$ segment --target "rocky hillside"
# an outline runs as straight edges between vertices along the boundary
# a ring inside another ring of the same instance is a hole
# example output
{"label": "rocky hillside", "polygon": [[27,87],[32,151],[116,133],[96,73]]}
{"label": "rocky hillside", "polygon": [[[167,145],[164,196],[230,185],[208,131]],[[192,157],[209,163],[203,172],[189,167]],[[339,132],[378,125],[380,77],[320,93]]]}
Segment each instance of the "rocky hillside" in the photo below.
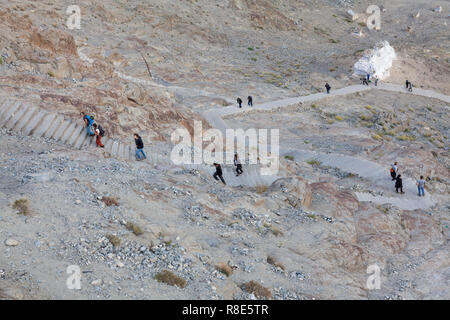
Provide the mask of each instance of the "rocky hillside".
{"label": "rocky hillside", "polygon": [[[226,0],[76,1],[81,10],[81,29],[67,28],[67,1],[0,0],[0,265],[0,299],[449,299],[449,158],[448,147],[449,75],[448,1],[380,1],[382,29],[370,32],[360,19],[350,20],[347,10],[364,13],[371,0]],[[168,158],[173,146],[169,138],[174,129],[183,127],[192,133],[194,120],[202,121],[203,127],[280,129],[280,170],[276,176],[264,177],[244,162],[244,175],[235,178],[232,165],[223,165],[228,186],[213,180],[211,166],[175,166]],[[388,40],[398,55],[388,77],[377,87],[362,87],[352,74],[354,63],[380,40]],[[93,140],[83,136],[80,111],[91,113],[106,130],[105,149],[95,148]],[[133,158],[133,132],[142,134],[149,160],[137,162]],[[405,194],[396,193],[388,168],[397,160],[404,183]],[[78,266],[81,271],[81,288],[73,290],[67,287],[67,267]],[[367,288],[368,267],[375,265],[380,269],[381,289]],[[254,97],[254,110],[231,107],[239,95],[244,101],[249,94]],[[415,181],[422,174],[426,180],[425,197],[417,197]],[[402,89],[406,78],[414,82],[414,93]],[[331,96],[322,93],[325,81],[332,85]],[[284,98],[303,96],[295,104]]]}

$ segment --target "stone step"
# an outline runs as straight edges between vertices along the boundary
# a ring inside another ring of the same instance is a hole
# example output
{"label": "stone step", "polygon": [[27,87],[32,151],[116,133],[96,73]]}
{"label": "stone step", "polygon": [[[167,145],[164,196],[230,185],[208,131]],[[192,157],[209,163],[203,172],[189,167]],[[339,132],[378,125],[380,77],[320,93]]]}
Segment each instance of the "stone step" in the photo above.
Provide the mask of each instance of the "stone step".
{"label": "stone step", "polygon": [[111,139],[107,139],[105,143],[104,142],[105,147],[106,148],[104,148],[107,153],[110,154],[111,154],[112,144],[113,146],[113,140]]}
{"label": "stone step", "polygon": [[93,136],[89,136],[86,132],[86,138],[83,143],[81,147],[81,149],[86,149],[92,147],[95,143],[95,137]]}
{"label": "stone step", "polygon": [[85,129],[83,125],[82,127],[78,137],[77,138],[73,145],[74,148],[77,149],[81,149],[85,144],[88,138],[87,132],[86,131],[86,127]]}
{"label": "stone step", "polygon": [[127,145],[126,154],[127,152],[127,160],[133,160],[133,158],[134,156],[132,147],[129,145]]}
{"label": "stone step", "polygon": [[77,132],[78,125],[76,122],[72,122],[72,120],[69,126],[66,130],[61,138],[61,142],[67,144],[68,141],[75,132],[76,130]]}
{"label": "stone step", "polygon": [[74,131],[74,132],[70,138],[69,140],[68,138],[67,144],[68,144],[73,147],[75,147],[75,145],[78,140],[83,133],[84,132],[84,128],[78,123],[76,123],[76,128]]}
{"label": "stone step", "polygon": [[49,125],[47,129],[44,133],[44,137],[47,138],[52,138],[57,130],[60,128],[64,121],[64,117],[60,115],[57,115],[57,116]]}
{"label": "stone step", "polygon": [[38,110],[37,108],[31,107],[32,108],[28,108],[28,110],[16,124],[14,128],[12,128],[16,131],[20,132],[25,127],[35,114],[37,114]]}
{"label": "stone step", "polygon": [[9,99],[3,98],[5,99],[0,100],[0,120],[2,116],[2,115],[7,109],[11,102],[11,101],[7,100]]}
{"label": "stone step", "polygon": [[34,129],[38,127],[48,113],[43,110],[38,110],[38,112],[26,126],[22,131],[24,135],[30,135],[33,131]]}
{"label": "stone step", "polygon": [[45,115],[41,122],[36,128],[31,131],[31,133],[33,136],[40,137],[44,135],[44,134],[48,129],[51,124],[55,119],[58,116],[54,113],[50,113],[46,115]]}
{"label": "stone step", "polygon": [[119,146],[117,141],[113,141],[113,143],[111,151],[111,155],[114,157],[118,156],[117,155],[118,149]]}
{"label": "stone step", "polygon": [[18,101],[8,104],[5,107],[6,110],[2,113],[0,120],[0,127],[3,127],[14,114],[22,105],[22,103]]}
{"label": "stone step", "polygon": [[65,132],[68,128],[70,124],[70,121],[68,120],[63,120],[62,124],[60,126],[55,132],[52,137],[54,140],[59,141],[60,141],[61,137],[63,136]]}
{"label": "stone step", "polygon": [[123,160],[124,156],[124,144],[119,142],[118,155],[117,153],[118,158],[122,158]]}
{"label": "stone step", "polygon": [[24,113],[28,110],[28,106],[24,105],[20,105],[22,106],[16,110],[11,116],[4,126],[8,129],[11,130],[15,125],[20,120]]}

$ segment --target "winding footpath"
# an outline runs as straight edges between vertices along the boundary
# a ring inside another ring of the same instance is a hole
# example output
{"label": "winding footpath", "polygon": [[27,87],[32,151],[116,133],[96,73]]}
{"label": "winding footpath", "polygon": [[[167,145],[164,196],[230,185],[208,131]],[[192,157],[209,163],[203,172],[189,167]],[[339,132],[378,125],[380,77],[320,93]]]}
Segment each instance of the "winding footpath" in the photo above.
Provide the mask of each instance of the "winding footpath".
{"label": "winding footpath", "polygon": [[[380,187],[387,191],[381,195],[377,195],[367,192],[355,192],[359,201],[370,201],[379,204],[391,204],[405,210],[425,209],[433,206],[436,202],[428,191],[424,197],[417,197],[416,180],[408,177],[403,177],[403,183],[405,194],[397,194],[393,191],[393,183],[388,174],[389,164],[380,165],[374,162],[361,158],[335,153],[326,153],[307,150],[280,150],[280,153],[293,155],[296,160],[305,161],[313,159],[320,161],[321,164],[339,169],[344,172],[355,174],[364,179],[371,181],[375,186]],[[224,119],[225,116],[241,115],[252,112],[262,111],[266,111],[301,103],[317,101],[327,97],[334,97],[347,95],[368,90],[382,90],[414,95],[437,99],[450,104],[450,96],[439,93],[429,90],[414,88],[413,92],[408,92],[403,86],[394,84],[385,83],[381,83],[377,86],[372,86],[354,85],[331,91],[330,94],[320,93],[268,102],[241,109],[233,106],[209,109],[203,113],[204,118],[214,127],[221,130],[224,134],[228,127]],[[256,170],[248,175],[239,177],[243,184],[247,184],[249,177],[253,179],[257,179],[258,172]],[[272,181],[276,180],[277,177],[273,177]],[[267,176],[265,180],[271,180]]]}
{"label": "winding footpath", "polygon": [[[46,111],[27,104],[26,102],[3,97],[0,101],[0,126],[27,135],[43,137],[57,141],[76,149],[95,148],[95,139],[86,136],[85,130],[79,121],[67,118],[59,114]],[[246,114],[250,112],[265,111],[293,105],[299,103],[317,101],[327,97],[337,97],[373,89],[391,91],[438,99],[450,104],[450,97],[433,91],[415,88],[411,94],[399,85],[383,83],[376,87],[372,86],[354,85],[334,90],[329,94],[321,93],[284,99],[255,105],[251,108],[244,108],[240,109],[235,106],[221,107],[208,110],[203,113],[204,118],[214,127],[224,132],[228,127],[224,120],[226,116]],[[386,163],[383,166],[368,160],[342,154],[317,152],[309,150],[287,150],[280,150],[281,154],[292,154],[296,160],[305,160],[316,159],[324,165],[337,168],[342,171],[359,175],[361,178],[369,180],[376,186],[386,190],[392,190],[392,182],[387,175]],[[429,208],[436,203],[428,192],[425,197],[417,198],[415,180],[404,176],[404,189],[406,193],[402,195],[390,194],[377,195],[367,192],[355,192],[360,201],[369,201],[380,204],[389,203],[404,209],[412,210],[420,208]],[[233,165],[223,165],[223,175],[228,186],[250,186],[269,185],[280,177],[275,175],[271,176],[262,176],[258,165],[243,165],[244,173],[236,178]],[[106,137],[103,139],[105,153],[121,160],[134,160],[134,145],[129,142],[124,142]],[[169,156],[150,151],[147,153],[150,163],[169,163]],[[184,165],[184,167],[198,170],[209,175],[213,175],[214,167],[203,164],[198,165]],[[136,81],[131,77],[125,77],[129,81]]]}

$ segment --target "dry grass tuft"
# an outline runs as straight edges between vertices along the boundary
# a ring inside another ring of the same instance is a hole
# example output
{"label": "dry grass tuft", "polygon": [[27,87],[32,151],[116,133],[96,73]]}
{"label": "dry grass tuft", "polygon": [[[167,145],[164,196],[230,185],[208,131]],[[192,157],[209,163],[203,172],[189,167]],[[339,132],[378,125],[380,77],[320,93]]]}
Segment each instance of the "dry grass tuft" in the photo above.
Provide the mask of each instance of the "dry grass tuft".
{"label": "dry grass tuft", "polygon": [[284,272],[285,270],[285,266],[274,257],[269,255],[267,258],[267,262],[272,265],[283,270]]}
{"label": "dry grass tuft", "polygon": [[28,215],[30,214],[29,201],[27,198],[16,199],[12,206],[13,209],[18,210],[18,214],[24,215]]}
{"label": "dry grass tuft", "polygon": [[183,289],[186,285],[186,280],[176,275],[170,271],[166,270],[164,270],[155,275],[155,279],[159,282],[162,282],[172,286],[177,286]]}
{"label": "dry grass tuft", "polygon": [[136,236],[143,234],[143,232],[142,230],[139,226],[132,222],[127,222],[126,227],[128,230],[133,232]]}
{"label": "dry grass tuft", "polygon": [[256,187],[256,191],[258,194],[262,194],[266,192],[268,190],[268,186],[266,185],[259,185],[257,186]]}
{"label": "dry grass tuft", "polygon": [[264,287],[260,284],[254,281],[250,281],[245,283],[243,283],[240,288],[249,293],[253,293],[256,297],[261,298],[269,299],[273,296],[272,295],[269,289]]}
{"label": "dry grass tuft", "polygon": [[283,236],[284,234],[280,229],[274,226],[272,226],[271,225],[270,230],[272,233],[273,234],[276,236]]}
{"label": "dry grass tuft", "polygon": [[232,275],[233,270],[228,264],[221,262],[220,262],[215,265],[216,270],[224,274],[228,277]]}
{"label": "dry grass tuft", "polygon": [[121,239],[115,235],[109,234],[107,234],[106,237],[109,241],[114,247],[118,247],[121,243]]}
{"label": "dry grass tuft", "polygon": [[112,197],[104,196],[106,197],[102,197],[102,201],[104,202],[106,206],[113,206],[111,205],[119,206],[118,199],[117,197]]}

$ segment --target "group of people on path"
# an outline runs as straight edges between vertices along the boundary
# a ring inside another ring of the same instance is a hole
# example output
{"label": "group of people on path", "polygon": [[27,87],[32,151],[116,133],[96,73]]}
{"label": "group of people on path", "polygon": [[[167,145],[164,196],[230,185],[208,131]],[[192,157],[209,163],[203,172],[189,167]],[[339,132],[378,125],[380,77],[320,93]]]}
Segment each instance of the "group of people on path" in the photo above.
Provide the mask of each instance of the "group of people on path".
{"label": "group of people on path", "polygon": [[[216,169],[215,173],[213,175],[214,179],[218,181],[221,180],[224,185],[226,185],[226,183],[223,177],[223,174],[222,169],[220,164],[216,163],[214,163],[214,165]],[[238,176],[242,174],[243,172],[242,165],[238,157],[237,152],[234,156],[234,164],[236,172],[236,176]]]}
{"label": "group of people on path", "polygon": [[[391,165],[390,172],[392,179],[392,181],[395,181],[395,188],[397,193],[398,193],[400,189],[400,193],[404,194],[403,187],[402,178],[401,174],[398,174],[398,164],[399,163],[395,162]],[[425,196],[424,188],[425,186],[426,181],[425,181],[423,176],[419,176],[421,178],[416,181],[416,184],[418,188],[418,196]]]}
{"label": "group of people on path", "polygon": [[[364,85],[370,86],[369,85],[369,84],[372,80],[369,79],[371,79],[371,75],[369,73],[365,76],[367,77],[361,78],[363,86]],[[379,80],[377,76],[372,76],[372,78],[375,86],[377,86]]]}
{"label": "group of people on path", "polygon": [[[253,105],[253,100],[252,96],[248,96],[247,99],[249,108],[250,107],[254,106]],[[238,107],[241,108],[242,108],[242,104],[243,102],[241,98],[239,96],[237,99]]]}
{"label": "group of people on path", "polygon": [[[101,125],[94,122],[94,116],[86,114],[86,112],[81,112],[86,130],[87,135],[92,136],[90,137],[96,136],[96,145],[99,147],[104,148],[104,145],[101,140],[105,133],[105,132]],[[135,133],[134,138],[136,146],[136,160],[140,161],[146,159],[146,155],[143,150],[144,146],[142,139],[139,134]]]}
{"label": "group of people on path", "polygon": [[90,136],[96,136],[96,145],[103,148],[104,146],[101,140],[105,133],[105,132],[101,125],[98,124],[94,122],[94,116],[92,115],[88,115],[84,112],[81,112],[86,130],[87,134]]}

